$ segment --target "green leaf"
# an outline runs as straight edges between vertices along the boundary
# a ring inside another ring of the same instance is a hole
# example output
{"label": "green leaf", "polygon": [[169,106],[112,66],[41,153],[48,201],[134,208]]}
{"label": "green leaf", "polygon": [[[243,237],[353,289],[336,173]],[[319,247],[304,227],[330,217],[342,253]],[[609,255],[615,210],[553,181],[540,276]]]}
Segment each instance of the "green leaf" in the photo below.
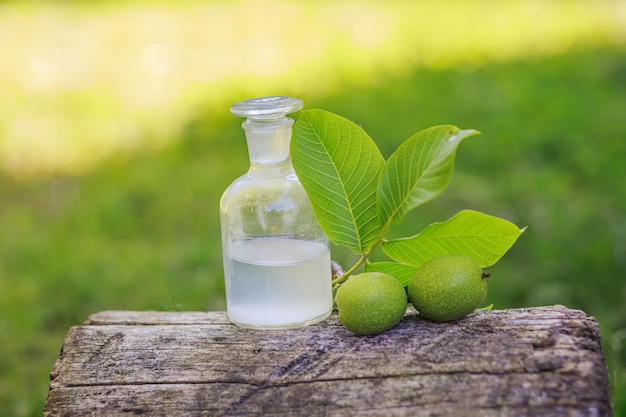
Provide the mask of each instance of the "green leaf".
{"label": "green leaf", "polygon": [[384,226],[389,222],[400,223],[407,212],[439,195],[448,185],[453,169],[456,149],[462,140],[479,133],[474,130],[460,130],[456,127],[451,125],[433,127],[420,131],[405,141],[391,156],[385,165],[379,181],[377,198],[381,222]]}
{"label": "green leaf", "polygon": [[452,218],[444,222],[434,223],[425,228],[422,232],[412,237],[383,242],[383,249],[386,254],[396,261],[409,265],[420,266],[431,259],[444,254],[465,254],[476,260],[481,267],[487,267],[496,263],[512,246],[525,229],[520,229],[512,223],[506,220],[471,210],[462,210]]}
{"label": "green leaf", "polygon": [[405,287],[407,287],[411,278],[415,273],[419,267],[408,265],[402,264],[394,262],[376,262],[367,264],[364,269],[365,272],[381,272],[386,273],[390,275],[399,280],[401,284]]}
{"label": "green leaf", "polygon": [[363,129],[347,119],[329,112],[320,110],[308,110],[303,112],[294,127],[294,133],[290,146],[290,150],[294,168],[310,200],[319,223],[330,240],[335,244],[349,247],[355,253],[362,254],[369,250],[380,237],[382,230],[376,205],[376,193],[379,176],[385,161],[376,145]]}

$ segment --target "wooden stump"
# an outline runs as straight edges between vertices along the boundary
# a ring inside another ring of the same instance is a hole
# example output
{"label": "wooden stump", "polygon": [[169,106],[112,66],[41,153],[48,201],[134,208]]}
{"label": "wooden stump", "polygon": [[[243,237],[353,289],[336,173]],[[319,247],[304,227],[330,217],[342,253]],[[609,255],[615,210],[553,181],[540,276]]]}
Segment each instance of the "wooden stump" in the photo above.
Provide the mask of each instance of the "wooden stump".
{"label": "wooden stump", "polygon": [[161,416],[579,416],[612,416],[606,367],[601,349],[597,322],[583,312],[562,307],[542,307],[477,313],[455,323],[431,323],[410,310],[398,326],[380,335],[369,337],[351,335],[333,315],[323,323],[297,329],[276,331],[241,329],[231,324],[223,312],[104,312],[91,315],[85,325],[70,328],[61,353],[53,369],[44,416],[127,416],[138,415]]}

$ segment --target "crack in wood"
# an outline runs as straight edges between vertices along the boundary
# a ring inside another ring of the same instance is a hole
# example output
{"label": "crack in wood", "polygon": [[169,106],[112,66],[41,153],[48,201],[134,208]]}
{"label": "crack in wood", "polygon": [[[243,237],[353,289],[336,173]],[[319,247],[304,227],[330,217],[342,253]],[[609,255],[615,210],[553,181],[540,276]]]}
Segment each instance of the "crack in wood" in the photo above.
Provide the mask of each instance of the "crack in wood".
{"label": "crack in wood", "polygon": [[194,416],[277,415],[292,417],[309,415],[336,416],[365,414],[378,417],[415,415],[416,406],[423,415],[506,416],[528,415],[583,416],[608,416],[612,414],[605,363],[601,348],[597,322],[582,312],[559,307],[482,312],[453,323],[431,323],[410,312],[394,329],[373,337],[353,336],[342,327],[334,315],[321,324],[282,332],[261,332],[238,329],[227,321],[226,314],[107,312],[97,314],[98,325],[79,326],[70,330],[54,368],[44,415],[48,417],[74,415],[183,415]]}

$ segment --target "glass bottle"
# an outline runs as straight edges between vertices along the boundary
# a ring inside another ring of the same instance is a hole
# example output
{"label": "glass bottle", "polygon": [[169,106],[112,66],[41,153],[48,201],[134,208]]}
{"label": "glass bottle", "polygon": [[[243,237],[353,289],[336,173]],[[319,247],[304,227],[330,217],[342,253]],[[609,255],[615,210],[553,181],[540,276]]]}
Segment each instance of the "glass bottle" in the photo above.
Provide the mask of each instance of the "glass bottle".
{"label": "glass bottle", "polygon": [[253,328],[293,328],[317,322],[326,318],[332,309],[331,265],[329,243],[314,215],[309,199],[293,170],[289,152],[289,147],[294,121],[286,116],[303,108],[302,100],[283,96],[274,96],[246,100],[231,107],[232,115],[248,118],[242,125],[247,141],[250,163],[248,172],[234,181],[225,191],[220,202],[220,215],[228,318],[239,326]]}

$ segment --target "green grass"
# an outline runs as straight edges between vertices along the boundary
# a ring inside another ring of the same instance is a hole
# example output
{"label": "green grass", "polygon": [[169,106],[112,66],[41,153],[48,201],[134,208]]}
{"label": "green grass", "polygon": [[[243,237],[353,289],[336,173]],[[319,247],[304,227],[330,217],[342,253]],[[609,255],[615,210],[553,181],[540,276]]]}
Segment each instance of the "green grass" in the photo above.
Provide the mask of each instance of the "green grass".
{"label": "green grass", "polygon": [[[626,155],[626,126],[621,122],[626,103],[626,51],[598,50],[558,56],[545,60],[494,65],[471,71],[417,70],[407,77],[383,80],[377,87],[365,89],[348,86],[336,94],[318,98],[303,97],[309,107],[323,108],[342,114],[362,124],[386,155],[414,131],[436,124],[451,123],[483,131],[460,147],[452,183],[442,196],[413,213],[415,233],[430,222],[446,219],[462,208],[471,208],[507,218],[528,229],[509,253],[493,268],[487,302],[501,308],[556,304],[582,309],[599,319],[617,415],[626,411],[626,396],[624,332],[626,328],[626,295],[624,287],[626,272],[626,189],[621,185],[626,172],[621,156]],[[238,120],[229,116],[224,108],[223,114],[198,116],[181,127],[178,140],[161,151],[113,160],[89,175],[24,181],[1,178],[0,187],[3,198],[0,208],[0,316],[4,317],[0,331],[0,415],[37,415],[46,396],[47,377],[67,329],[91,313],[106,309],[169,309],[202,310],[224,308],[217,202],[225,186],[247,168],[245,144]],[[345,254],[337,251],[334,257],[346,262]]]}
{"label": "green grass", "polygon": [[487,0],[409,1],[388,2],[372,1],[286,1],[160,0],[147,4],[144,0],[97,1],[0,1],[0,94],[0,171],[15,176],[87,172],[113,155],[162,146],[175,138],[177,128],[191,118],[196,107],[210,105],[211,112],[226,107],[237,92],[256,97],[287,89],[296,95],[311,94],[319,97],[342,88],[346,79],[367,86],[385,74],[408,74],[416,67],[444,69],[478,67],[487,63],[550,56],[578,46],[590,47],[619,44],[626,38],[626,9],[622,1],[550,0],[509,0],[498,2]]}
{"label": "green grass", "polygon": [[[501,308],[559,304],[584,310],[598,319],[609,370],[616,415],[626,415],[626,198],[624,157],[626,153],[626,49],[598,46],[599,40],[573,49],[547,43],[548,52],[524,54],[523,42],[501,46],[490,44],[485,30],[469,45],[485,44],[482,54],[467,52],[456,61],[444,38],[424,36],[408,39],[408,19],[396,33],[407,35],[408,47],[422,54],[413,61],[396,42],[381,60],[384,64],[362,67],[370,54],[356,52],[344,37],[342,46],[351,52],[343,58],[340,48],[328,50],[316,69],[297,80],[298,68],[282,84],[272,78],[263,93],[287,93],[303,98],[307,108],[323,108],[344,115],[365,127],[386,156],[415,131],[437,124],[451,123],[483,132],[460,145],[453,182],[442,196],[415,211],[402,225],[419,231],[430,222],[446,219],[465,207],[504,217],[528,229],[510,252],[492,270],[487,302]],[[48,128],[72,122],[77,107],[85,118],[68,130],[70,136],[33,136],[29,146],[20,151],[41,162],[43,172],[54,172],[46,153],[50,146],[62,156],[64,147],[53,147],[54,139],[76,141],[81,132],[90,132],[102,123],[104,133],[84,139],[97,141],[69,156],[103,153],[86,159],[99,164],[80,165],[80,174],[53,174],[31,177],[10,176],[13,165],[2,165],[0,192],[0,415],[39,416],[47,393],[48,376],[68,328],[83,321],[91,313],[107,309],[163,309],[204,310],[224,308],[218,213],[219,196],[229,183],[247,168],[245,143],[239,120],[228,115],[228,105],[259,91],[263,80],[240,74],[242,81],[227,79],[214,96],[206,85],[189,100],[172,117],[164,107],[155,112],[109,109],[115,80],[106,85],[103,103],[93,95],[84,96],[79,90],[59,97],[42,96],[34,114],[18,112],[20,102],[32,99],[14,82],[15,95],[4,94],[0,100],[1,118],[16,115],[34,121],[57,103],[63,104]],[[118,122],[129,123],[136,118],[141,124],[128,151],[124,136],[111,139],[115,153],[98,142],[117,133]],[[335,248],[332,257],[348,265],[350,255]],[[449,27],[462,25],[461,12]],[[315,82],[328,74],[328,84]],[[431,4],[430,13],[443,13]],[[16,103],[7,102],[7,97],[19,97]],[[9,148],[5,137],[0,140],[5,150]]]}

